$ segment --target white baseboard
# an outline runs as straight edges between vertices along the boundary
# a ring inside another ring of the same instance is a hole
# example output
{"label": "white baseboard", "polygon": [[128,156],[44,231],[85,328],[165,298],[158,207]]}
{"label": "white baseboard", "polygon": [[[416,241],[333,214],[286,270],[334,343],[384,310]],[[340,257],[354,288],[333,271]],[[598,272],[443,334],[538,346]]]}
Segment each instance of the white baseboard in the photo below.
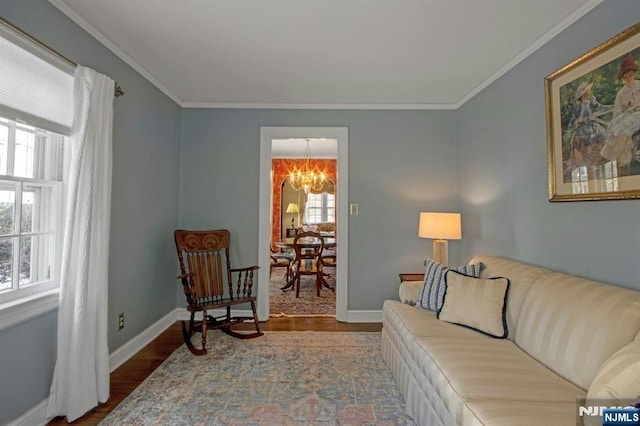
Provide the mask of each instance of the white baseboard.
{"label": "white baseboard", "polygon": [[[184,308],[178,308],[169,313],[118,349],[111,353],[109,358],[110,370],[112,372],[142,349],[178,320],[189,320],[191,314]],[[23,415],[9,423],[9,426],[43,426],[47,424],[50,419],[46,419],[47,400],[44,400]],[[357,310],[355,311],[348,311],[348,323],[382,322],[382,311],[378,310]],[[238,310],[233,312],[235,315],[252,316],[251,311]],[[225,309],[210,311],[210,314],[216,316],[225,314]]]}
{"label": "white baseboard", "polygon": [[46,419],[46,415],[48,399],[45,399],[27,412],[21,416],[8,423],[8,426],[42,426],[47,424],[50,419]]}
{"label": "white baseboard", "polygon": [[109,358],[110,372],[112,372],[121,365],[142,349],[178,320],[178,311],[184,311],[184,309],[177,309],[170,312],[158,321],[146,329],[141,333],[129,341],[118,349],[111,353]]}
{"label": "white baseboard", "polygon": [[382,310],[355,310],[353,311],[347,311],[347,323],[382,323]]}
{"label": "white baseboard", "polygon": [[[183,312],[187,313],[183,307],[170,312],[124,345],[110,354],[109,358],[110,372],[112,372],[138,352],[173,324]],[[9,423],[10,426],[41,426],[45,425],[50,421],[46,418],[47,398],[23,415]]]}
{"label": "white baseboard", "polygon": [[[189,312],[184,308],[178,308],[175,310],[176,316],[176,320],[179,321],[188,321],[190,318],[190,312]],[[211,314],[215,313],[217,315],[218,313],[216,309],[216,311]]]}

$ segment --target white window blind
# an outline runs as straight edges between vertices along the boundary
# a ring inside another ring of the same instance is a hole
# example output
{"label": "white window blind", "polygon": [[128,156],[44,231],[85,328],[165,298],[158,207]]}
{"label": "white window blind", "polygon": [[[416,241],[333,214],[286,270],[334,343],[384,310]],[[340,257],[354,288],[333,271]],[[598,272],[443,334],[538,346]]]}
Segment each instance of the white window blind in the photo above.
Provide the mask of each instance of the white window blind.
{"label": "white window blind", "polygon": [[31,46],[32,42],[10,28],[0,23],[0,115],[15,120],[26,122],[37,127],[49,129],[60,134],[69,135],[73,114],[73,67],[68,64],[62,64],[60,59],[45,53],[33,54],[37,51],[43,52],[40,46]]}

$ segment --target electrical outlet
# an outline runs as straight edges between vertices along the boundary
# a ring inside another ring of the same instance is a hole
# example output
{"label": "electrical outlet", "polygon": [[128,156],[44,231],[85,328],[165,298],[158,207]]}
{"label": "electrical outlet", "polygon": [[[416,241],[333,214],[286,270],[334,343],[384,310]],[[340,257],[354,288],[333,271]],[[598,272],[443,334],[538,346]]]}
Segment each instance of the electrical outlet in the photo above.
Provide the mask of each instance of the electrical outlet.
{"label": "electrical outlet", "polygon": [[120,313],[118,316],[118,331],[123,329],[124,327],[124,313]]}

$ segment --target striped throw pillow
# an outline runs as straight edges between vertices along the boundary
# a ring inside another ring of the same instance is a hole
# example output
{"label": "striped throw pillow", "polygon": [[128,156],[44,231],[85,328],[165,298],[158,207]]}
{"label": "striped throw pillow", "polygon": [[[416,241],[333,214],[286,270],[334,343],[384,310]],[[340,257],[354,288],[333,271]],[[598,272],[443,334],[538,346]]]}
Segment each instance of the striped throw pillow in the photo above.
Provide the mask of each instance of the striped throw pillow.
{"label": "striped throw pillow", "polygon": [[453,270],[468,276],[479,277],[482,267],[482,263],[480,262],[474,264],[449,267],[441,264],[429,258],[425,262],[425,268],[424,282],[419,292],[416,306],[422,308],[434,311],[438,311],[442,307],[443,299],[446,287],[445,278],[446,271]]}

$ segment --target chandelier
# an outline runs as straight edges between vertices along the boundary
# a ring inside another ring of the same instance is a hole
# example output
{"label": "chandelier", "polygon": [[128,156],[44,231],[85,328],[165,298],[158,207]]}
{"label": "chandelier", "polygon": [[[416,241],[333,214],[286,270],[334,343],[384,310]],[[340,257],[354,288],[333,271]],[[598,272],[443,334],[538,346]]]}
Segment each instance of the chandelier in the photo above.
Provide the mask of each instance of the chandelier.
{"label": "chandelier", "polygon": [[312,169],[310,163],[310,154],[309,139],[306,140],[307,145],[305,151],[302,170],[296,169],[290,172],[289,182],[292,188],[297,191],[303,189],[305,193],[309,193],[311,191],[318,191],[324,187],[326,180],[324,173],[318,172]]}

